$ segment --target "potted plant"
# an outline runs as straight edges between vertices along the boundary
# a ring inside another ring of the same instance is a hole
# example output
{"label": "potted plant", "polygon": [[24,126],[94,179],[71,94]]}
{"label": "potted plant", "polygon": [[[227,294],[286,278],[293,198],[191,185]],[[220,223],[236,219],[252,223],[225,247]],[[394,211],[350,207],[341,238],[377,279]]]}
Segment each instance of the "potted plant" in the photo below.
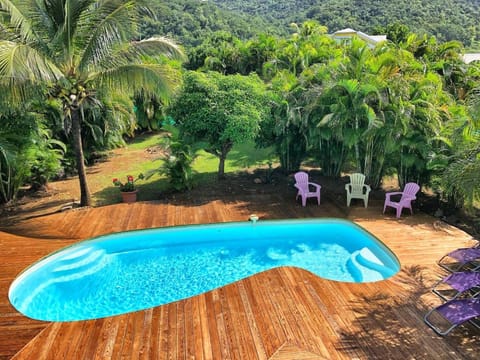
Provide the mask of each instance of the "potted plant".
{"label": "potted plant", "polygon": [[139,175],[136,180],[132,175],[127,175],[127,180],[124,184],[117,178],[113,178],[113,183],[114,185],[119,187],[122,197],[123,202],[127,203],[131,203],[136,201],[137,200],[137,196],[138,190],[136,189],[135,182],[139,180],[144,178],[143,174],[139,174]]}

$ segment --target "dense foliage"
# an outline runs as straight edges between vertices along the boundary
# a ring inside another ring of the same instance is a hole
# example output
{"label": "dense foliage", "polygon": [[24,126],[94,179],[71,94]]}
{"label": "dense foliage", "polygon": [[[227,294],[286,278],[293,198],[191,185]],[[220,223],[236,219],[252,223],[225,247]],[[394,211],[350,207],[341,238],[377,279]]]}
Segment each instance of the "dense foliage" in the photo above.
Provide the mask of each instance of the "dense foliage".
{"label": "dense foliage", "polygon": [[306,0],[302,1],[292,0],[277,1],[273,0],[264,1],[254,0],[237,1],[233,0],[212,0],[222,8],[245,14],[257,15],[277,25],[286,29],[291,22],[301,23],[307,20],[315,20],[324,25],[332,32],[346,28],[352,28],[369,33],[380,32],[390,24],[398,22],[405,24],[417,33],[422,34],[434,35],[441,41],[459,40],[467,47],[479,48],[480,32],[478,25],[478,20],[480,13],[480,1],[476,0],[402,0],[392,1],[370,0],[347,0],[343,1],[333,0]]}
{"label": "dense foliage", "polygon": [[61,104],[65,133],[71,133],[76,167],[79,179],[82,206],[90,206],[91,200],[87,182],[83,149],[82,126],[87,119],[85,114],[88,110],[94,112],[102,105],[101,100],[106,91],[130,93],[143,87],[164,95],[169,93],[173,81],[169,67],[157,59],[161,55],[180,58],[182,54],[176,45],[165,39],[157,37],[134,41],[139,37],[138,23],[146,16],[144,4],[140,1],[133,2],[122,0],[103,1],[87,0],[54,0],[46,2],[1,0],[0,5],[2,12],[0,32],[0,84],[6,95],[4,101],[17,102],[26,100],[31,96],[45,96]]}
{"label": "dense foliage", "polygon": [[209,1],[189,0],[154,0],[149,2],[152,10],[155,14],[155,18],[148,18],[141,24],[142,34],[147,37],[157,35],[161,35],[170,37],[186,47],[195,46],[199,45],[205,38],[218,31],[226,31],[241,39],[247,39],[262,31],[273,33],[284,33],[286,31],[279,32],[279,29],[264,19],[260,17],[229,11],[222,10]]}
{"label": "dense foliage", "polygon": [[[271,88],[277,97],[270,104],[270,116],[262,122],[257,142],[261,145],[273,146],[284,170],[288,172],[297,170],[307,157],[314,159],[325,175],[337,176],[346,171],[358,171],[366,174],[370,184],[377,188],[385,175],[396,174],[401,185],[411,181],[430,186],[447,198],[453,196],[459,204],[466,200],[470,205],[480,186],[473,171],[479,160],[477,149],[472,147],[475,143],[478,115],[469,104],[478,97],[480,70],[476,64],[467,65],[461,59],[462,45],[457,42],[439,42],[436,38],[408,33],[399,35],[397,44],[388,41],[373,49],[355,38],[348,44],[338,44],[327,35],[324,27],[312,21],[294,27],[290,36],[280,38],[264,35],[245,41],[223,34],[214,35],[189,54],[195,54],[195,62],[199,70],[213,70],[225,74],[245,74],[254,70]],[[464,175],[465,183],[453,182],[448,169],[460,168],[472,176]],[[451,130],[470,128],[470,136]],[[198,126],[212,120],[207,116]],[[196,107],[184,104],[184,109]]]}
{"label": "dense foliage", "polygon": [[51,138],[51,133],[40,119],[35,119],[35,115],[31,113],[26,113],[21,110],[10,111],[6,110],[0,117],[0,203],[5,203],[12,199],[22,185],[29,182],[33,189],[37,190],[46,184],[49,178],[56,174],[60,168],[65,149],[64,144]]}
{"label": "dense foliage", "polygon": [[[124,136],[134,136],[137,129],[158,130],[166,124],[175,125],[180,135],[170,146],[159,172],[169,177],[172,186],[178,190],[190,189],[193,184],[194,149],[199,145],[219,158],[218,176],[223,178],[225,160],[234,144],[255,139],[258,146],[272,147],[285,173],[298,170],[306,159],[326,175],[336,177],[345,172],[357,171],[365,173],[372,187],[379,186],[385,175],[397,175],[400,185],[413,181],[428,186],[453,205],[471,207],[480,197],[479,167],[480,67],[477,63],[465,64],[460,56],[465,49],[460,41],[443,41],[454,38],[474,47],[478,39],[476,26],[469,27],[472,15],[478,15],[478,2],[458,2],[456,7],[451,0],[401,2],[387,3],[376,1],[281,1],[217,1],[226,11],[207,1],[150,1],[152,13],[146,13],[144,7],[130,7],[130,1],[59,0],[42,3],[44,13],[52,16],[44,18],[38,14],[37,2],[0,1],[4,13],[0,44],[0,73],[4,92],[0,122],[0,201],[9,201],[22,183],[43,185],[57,171],[60,160],[64,167],[77,167],[82,190],[87,192],[84,164],[98,151],[122,144]],[[350,27],[369,32],[387,33],[390,40],[373,48],[357,39],[338,44],[327,34],[344,27]],[[167,35],[182,42],[189,61],[183,65],[167,58],[183,55],[181,49],[165,38],[144,38],[157,35]],[[445,9],[449,11],[449,17],[437,22]],[[170,85],[180,83],[184,84],[172,93]],[[408,28],[415,22],[415,34]],[[68,147],[63,155],[62,141]],[[170,94],[176,94],[170,105]],[[68,131],[73,129],[73,140]]]}

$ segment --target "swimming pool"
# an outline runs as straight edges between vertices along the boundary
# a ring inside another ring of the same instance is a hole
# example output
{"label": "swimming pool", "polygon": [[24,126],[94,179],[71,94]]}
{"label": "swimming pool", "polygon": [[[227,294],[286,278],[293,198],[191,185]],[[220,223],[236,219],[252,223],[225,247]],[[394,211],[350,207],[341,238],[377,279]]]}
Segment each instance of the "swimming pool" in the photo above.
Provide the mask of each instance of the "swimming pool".
{"label": "swimming pool", "polygon": [[382,243],[372,235],[353,223],[338,219],[302,219],[290,220],[211,224],[160,228],[111,234],[82,242],[59,251],[41,260],[27,269],[14,280],[9,291],[10,302],[18,311],[31,318],[48,321],[69,321],[99,318],[140,310],[186,298],[220,287],[262,271],[281,266],[296,266],[310,271],[321,277],[337,281],[358,282],[368,282],[386,279],[399,271],[400,265],[394,254]]}

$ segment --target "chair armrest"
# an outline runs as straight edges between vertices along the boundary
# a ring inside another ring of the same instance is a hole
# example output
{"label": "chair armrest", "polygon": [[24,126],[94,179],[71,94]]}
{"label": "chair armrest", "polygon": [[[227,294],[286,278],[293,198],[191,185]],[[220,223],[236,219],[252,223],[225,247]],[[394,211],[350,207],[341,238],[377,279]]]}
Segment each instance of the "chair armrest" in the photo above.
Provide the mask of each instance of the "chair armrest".
{"label": "chair armrest", "polygon": [[371,187],[369,185],[365,184],[363,185],[366,189],[366,193],[369,193],[371,191]]}
{"label": "chair armrest", "polygon": [[311,182],[308,183],[309,187],[310,185],[315,187],[317,189],[321,189],[321,185]]}
{"label": "chair armrest", "polygon": [[391,196],[397,195],[401,195],[404,193],[402,192],[389,192],[385,194],[387,200],[390,200]]}
{"label": "chair armrest", "polygon": [[350,191],[351,183],[349,183],[345,185],[345,190]]}

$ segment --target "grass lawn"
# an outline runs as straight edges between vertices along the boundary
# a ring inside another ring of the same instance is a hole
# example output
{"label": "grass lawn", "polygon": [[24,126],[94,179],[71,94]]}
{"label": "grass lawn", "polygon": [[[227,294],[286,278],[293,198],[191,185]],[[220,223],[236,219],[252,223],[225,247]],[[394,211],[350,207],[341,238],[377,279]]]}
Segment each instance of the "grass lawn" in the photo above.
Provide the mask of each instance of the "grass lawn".
{"label": "grass lawn", "polygon": [[[119,189],[112,184],[112,179],[116,178],[125,183],[127,175],[133,175],[136,179],[140,173],[147,174],[154,172],[153,176],[143,180],[138,180],[136,184],[139,191],[139,199],[144,201],[158,199],[162,192],[170,191],[171,187],[167,178],[156,172],[163,164],[162,156],[164,153],[166,132],[148,134],[137,137],[124,148],[113,151],[106,162],[98,165],[95,170],[91,171],[88,176],[89,185],[92,189],[93,198],[96,206],[106,205],[120,202]],[[268,166],[268,162],[275,162],[272,149],[257,149],[252,141],[237,145],[230,151],[225,164],[225,174],[233,173],[263,166]],[[193,166],[196,173],[194,179],[197,187],[216,180],[219,162],[218,158],[202,150],[198,150]]]}

